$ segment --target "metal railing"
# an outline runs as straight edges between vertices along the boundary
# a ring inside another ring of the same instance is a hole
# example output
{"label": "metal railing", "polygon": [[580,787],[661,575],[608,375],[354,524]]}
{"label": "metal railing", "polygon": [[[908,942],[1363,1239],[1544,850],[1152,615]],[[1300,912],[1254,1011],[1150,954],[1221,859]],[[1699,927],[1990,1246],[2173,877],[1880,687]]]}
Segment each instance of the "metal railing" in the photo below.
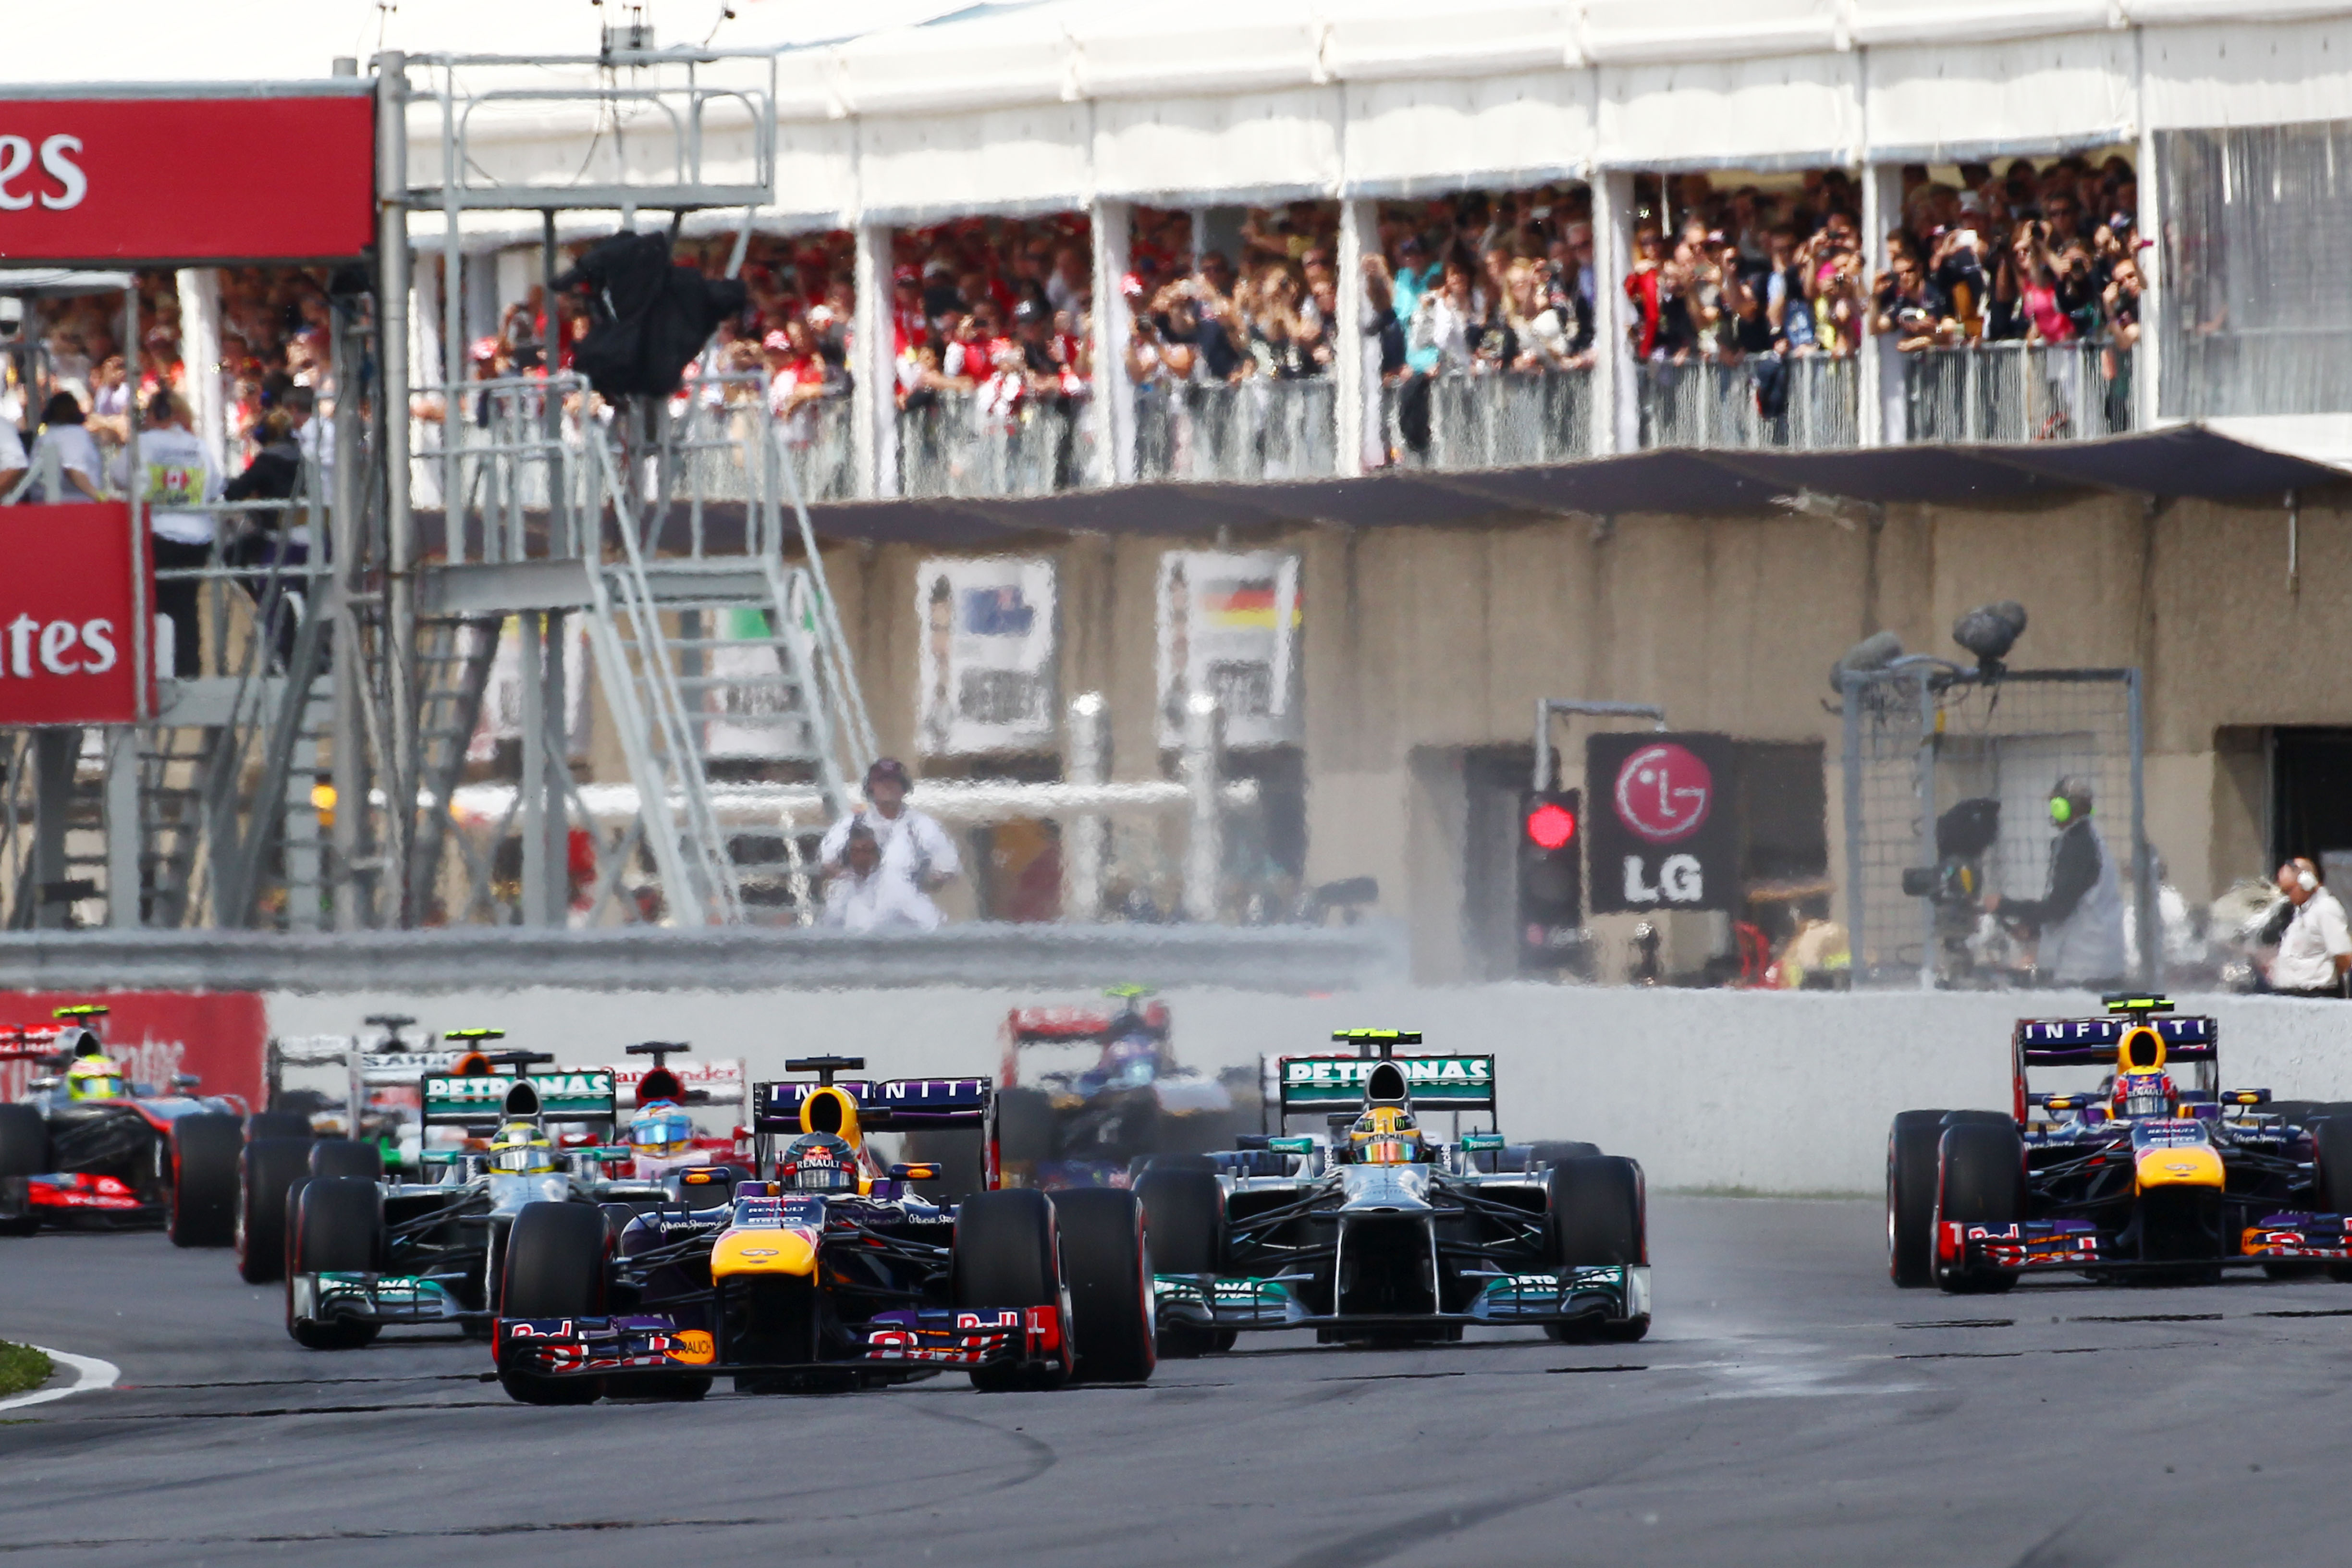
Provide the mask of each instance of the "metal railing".
{"label": "metal railing", "polygon": [[1381,388],[1381,426],[1386,447],[1399,466],[1456,471],[1575,460],[1591,452],[1591,374],[1588,369],[1412,375]]}
{"label": "metal railing", "polygon": [[1243,481],[1331,476],[1337,469],[1336,386],[1328,378],[1285,380],[1254,376],[1236,383],[1151,382],[1134,389],[1137,479]]}
{"label": "metal railing", "polygon": [[2010,442],[2079,439],[2119,434],[2133,429],[2133,351],[2096,342],[2031,343],[2019,341],[1928,350],[1903,356],[1904,405],[1908,430],[1889,435],[1914,442]]}
{"label": "metal railing", "polygon": [[911,498],[983,498],[1043,495],[1101,484],[1104,466],[1084,398],[1022,396],[1009,405],[987,392],[928,391],[897,416],[899,493]]}
{"label": "metal railing", "polygon": [[1640,367],[1638,386],[1642,447],[1673,447],[1830,449],[1859,444],[1858,366],[1849,358],[1760,354],[1732,363],[1702,361],[1683,364],[1654,363]]}

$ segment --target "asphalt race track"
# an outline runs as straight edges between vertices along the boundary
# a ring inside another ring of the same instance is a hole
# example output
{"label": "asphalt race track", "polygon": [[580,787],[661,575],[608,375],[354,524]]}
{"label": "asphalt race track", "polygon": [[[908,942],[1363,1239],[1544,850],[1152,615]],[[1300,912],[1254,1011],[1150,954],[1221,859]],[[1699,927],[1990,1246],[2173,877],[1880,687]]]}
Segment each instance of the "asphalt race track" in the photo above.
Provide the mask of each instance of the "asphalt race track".
{"label": "asphalt race track", "polygon": [[1517,1335],[1419,1352],[1364,1352],[1261,1337],[1229,1355],[1164,1364],[1150,1386],[982,1396],[957,1377],[866,1394],[540,1410],[509,1403],[489,1381],[480,1344],[388,1338],[361,1352],[305,1352],[283,1335],[278,1291],[243,1286],[224,1253],[176,1252],[161,1236],[55,1236],[0,1242],[0,1334],[117,1363],[122,1385],[0,1415],[0,1561],[72,1563],[755,1563],[1370,1565],[1378,1563],[1894,1564],[2316,1563],[2352,1561],[2352,1288],[2315,1279],[2167,1290],[2040,1284],[1989,1299],[1896,1291],[1884,1277],[1882,1209],[1869,1203],[1660,1198],[1653,1206],[1657,1327],[1639,1346],[1566,1347]]}

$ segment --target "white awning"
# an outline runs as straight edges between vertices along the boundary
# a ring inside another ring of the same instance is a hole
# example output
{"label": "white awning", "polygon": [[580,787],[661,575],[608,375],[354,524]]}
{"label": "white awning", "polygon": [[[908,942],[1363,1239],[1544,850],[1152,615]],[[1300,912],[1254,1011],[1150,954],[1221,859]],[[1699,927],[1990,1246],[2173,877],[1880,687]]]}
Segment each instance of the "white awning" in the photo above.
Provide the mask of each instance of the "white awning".
{"label": "white awning", "polygon": [[2132,39],[2127,32],[2104,31],[1969,45],[1894,46],[1871,50],[1867,58],[1866,138],[1874,156],[1888,161],[1956,162],[2033,145],[2069,150],[2129,141],[2137,134]]}
{"label": "white awning", "polygon": [[1349,195],[1410,195],[1470,188],[1531,185],[1584,173],[1594,153],[1593,73],[1553,70],[1521,75],[1387,80],[1347,87],[1345,93],[1345,182]]}

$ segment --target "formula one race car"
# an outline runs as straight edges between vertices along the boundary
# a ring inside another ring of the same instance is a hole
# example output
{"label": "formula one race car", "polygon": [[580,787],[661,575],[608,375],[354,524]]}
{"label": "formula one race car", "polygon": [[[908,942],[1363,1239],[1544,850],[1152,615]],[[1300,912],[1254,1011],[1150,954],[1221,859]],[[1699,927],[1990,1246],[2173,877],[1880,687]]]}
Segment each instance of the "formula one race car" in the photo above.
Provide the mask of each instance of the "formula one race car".
{"label": "formula one race car", "polygon": [[[2273,1273],[2309,1271],[2316,1259],[2340,1269],[2352,1258],[2343,1215],[2352,1208],[2352,1105],[2273,1104],[2267,1089],[2219,1090],[2217,1020],[2173,1014],[2165,999],[2127,994],[2107,997],[2108,1016],[2018,1022],[2011,1039],[2014,1108],[2010,1111],[1908,1110],[1895,1117],[1887,1152],[1890,1271],[1897,1285],[1966,1293],[2004,1291],[2026,1275],[2062,1272],[2154,1283],[2210,1283],[2227,1268],[2262,1266]],[[2029,1071],[2063,1068],[2105,1069],[2095,1083],[2057,1093],[2032,1089]]]}
{"label": "formula one race car", "polygon": [[881,1167],[865,1142],[868,1131],[966,1128],[982,1132],[995,1169],[991,1088],[982,1078],[845,1082],[863,1060],[826,1056],[787,1063],[818,1080],[762,1083],[754,1090],[755,1174],[739,1180],[725,1167],[675,1172],[678,1198],[629,1218],[612,1247],[596,1215],[557,1203],[530,1204],[518,1215],[508,1249],[496,1350],[501,1383],[517,1400],[546,1404],[586,1403],[604,1394],[698,1399],[721,1373],[742,1393],[836,1390],[909,1381],[962,1369],[981,1389],[1051,1389],[1074,1380],[1135,1382],[1149,1378],[1156,1361],[1141,1207],[1131,1192],[982,1190],[951,1208],[916,1196],[909,1184],[935,1173],[911,1163]]}
{"label": "formula one race car", "polygon": [[232,1239],[244,1113],[239,1102],[190,1094],[198,1079],[183,1074],[168,1087],[130,1082],[121,1065],[107,1054],[96,1026],[106,1007],[85,1005],[58,1008],[56,1027],[0,1029],[0,1059],[32,1060],[39,1068],[26,1100],[0,1106],[0,1235],[29,1235],[44,1225],[108,1228],[163,1224],[182,1247],[226,1247]]}
{"label": "formula one race car", "polygon": [[[1018,1184],[1054,1188],[1123,1184],[1139,1161],[1158,1154],[1216,1149],[1235,1135],[1233,1096],[1223,1084],[1177,1062],[1171,1047],[1170,1009],[1142,987],[1120,986],[1108,992],[1118,1007],[1026,1007],[1011,1010],[1003,1029],[1003,1057],[996,1099],[1002,1157],[1009,1179]],[[1056,1047],[1077,1047],[1094,1059],[1038,1068]]]}
{"label": "formula one race car", "polygon": [[1359,1054],[1279,1058],[1279,1109],[1285,1129],[1293,1114],[1326,1114],[1331,1135],[1252,1137],[1237,1151],[1211,1156],[1206,1170],[1154,1162],[1136,1184],[1150,1225],[1161,1352],[1175,1356],[1229,1347],[1240,1331],[1314,1328],[1322,1342],[1422,1342],[1457,1340],[1469,1325],[1541,1327],[1555,1341],[1639,1341],[1650,1324],[1644,1180],[1634,1160],[1555,1149],[1556,1158],[1514,1160],[1522,1168],[1488,1173],[1476,1167],[1507,1147],[1499,1131],[1472,1132],[1442,1143],[1423,1120],[1433,1113],[1495,1110],[1493,1057],[1423,1054],[1419,1033],[1357,1029],[1334,1036]]}
{"label": "formula one race car", "polygon": [[287,1324],[296,1341],[314,1350],[349,1349],[368,1344],[385,1326],[448,1324],[486,1337],[499,1308],[497,1289],[517,1217],[531,1206],[569,1207],[601,1227],[604,1205],[651,1206],[673,1195],[660,1184],[610,1177],[604,1167],[630,1157],[625,1145],[560,1144],[550,1130],[582,1125],[609,1132],[618,1110],[611,1071],[601,1068],[541,1068],[551,1058],[541,1053],[469,1053],[451,1073],[426,1075],[418,1087],[426,1136],[446,1126],[490,1136],[478,1148],[425,1149],[422,1160],[436,1180],[383,1179],[320,1170],[291,1184],[285,1200]]}

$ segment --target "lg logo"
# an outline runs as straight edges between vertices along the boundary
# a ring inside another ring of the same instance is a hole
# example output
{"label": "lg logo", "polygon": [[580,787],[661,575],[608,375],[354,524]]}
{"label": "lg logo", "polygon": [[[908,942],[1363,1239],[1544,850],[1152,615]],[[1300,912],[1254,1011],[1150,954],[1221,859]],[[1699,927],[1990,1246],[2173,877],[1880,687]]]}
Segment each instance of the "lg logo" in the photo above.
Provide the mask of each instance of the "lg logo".
{"label": "lg logo", "polygon": [[79,206],[88,194],[89,184],[85,172],[68,156],[83,153],[83,143],[79,137],[63,133],[47,136],[37,146],[41,169],[56,183],[57,190],[18,191],[10,188],[29,169],[36,153],[31,139],[16,134],[0,134],[0,210],[19,211],[31,207],[37,199],[44,208],[61,212]]}
{"label": "lg logo", "polygon": [[34,677],[36,658],[41,669],[54,675],[102,674],[113,668],[118,661],[112,620],[97,617],[78,625],[66,619],[43,623],[26,613],[6,624],[5,642],[5,659],[0,673],[26,679]]}

